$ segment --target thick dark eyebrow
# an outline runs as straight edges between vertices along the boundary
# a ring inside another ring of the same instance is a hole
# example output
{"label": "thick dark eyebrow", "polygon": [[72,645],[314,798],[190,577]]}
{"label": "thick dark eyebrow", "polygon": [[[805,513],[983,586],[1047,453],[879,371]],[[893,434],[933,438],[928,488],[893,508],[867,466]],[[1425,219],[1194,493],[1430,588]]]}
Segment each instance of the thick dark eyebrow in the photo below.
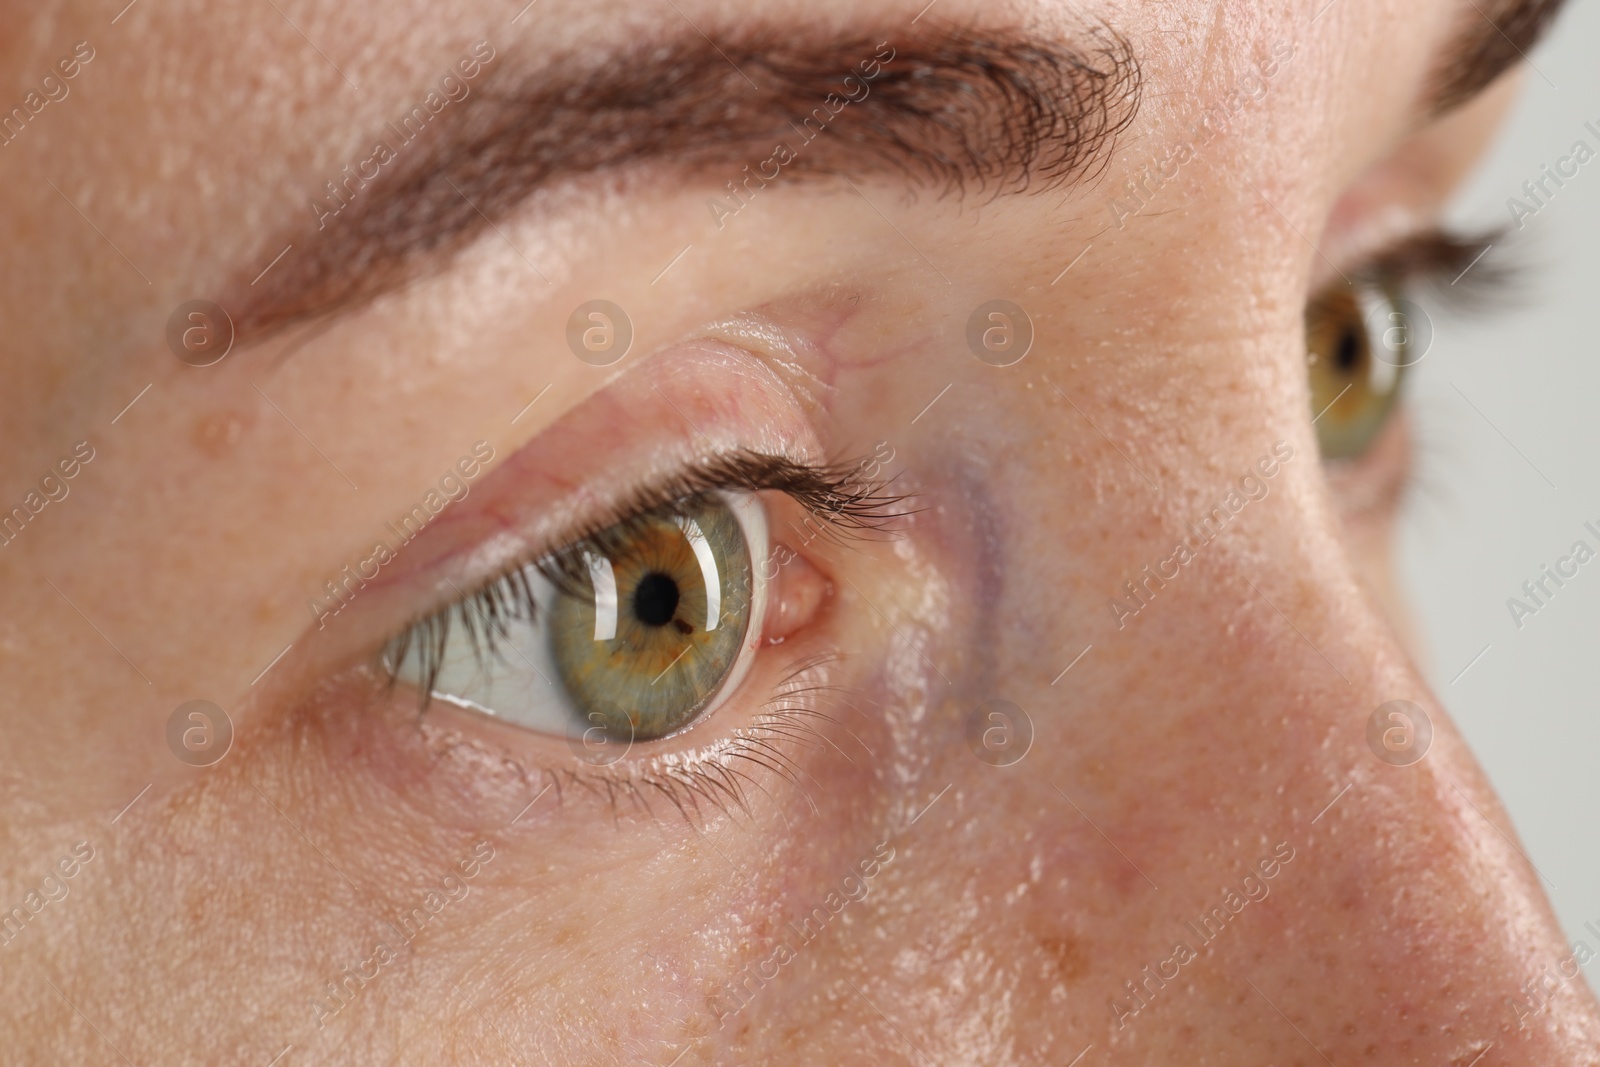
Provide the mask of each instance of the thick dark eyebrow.
{"label": "thick dark eyebrow", "polygon": [[1471,9],[1465,12],[1461,31],[1443,53],[1432,73],[1426,100],[1427,114],[1438,115],[1454,109],[1477,95],[1515,64],[1526,59],[1526,53],[1540,40],[1566,0],[1468,0]]}
{"label": "thick dark eyebrow", "polygon": [[[1139,97],[1139,68],[1125,40],[1097,27],[1076,47],[1010,32],[938,25],[850,38],[807,39],[799,33],[743,33],[715,38],[692,33],[596,59],[567,57],[522,74],[508,56],[434,123],[336,217],[312,220],[278,235],[221,296],[241,341],[250,342],[283,328],[354,308],[446,264],[451,256],[523,205],[534,192],[565,180],[651,162],[651,179],[705,181],[709,192],[738,192],[781,143],[794,153],[776,181],[890,172],[912,185],[947,193],[980,188],[996,195],[1056,184],[1105,166],[1117,135],[1133,120]],[[257,281],[251,278],[276,249],[294,247]]]}

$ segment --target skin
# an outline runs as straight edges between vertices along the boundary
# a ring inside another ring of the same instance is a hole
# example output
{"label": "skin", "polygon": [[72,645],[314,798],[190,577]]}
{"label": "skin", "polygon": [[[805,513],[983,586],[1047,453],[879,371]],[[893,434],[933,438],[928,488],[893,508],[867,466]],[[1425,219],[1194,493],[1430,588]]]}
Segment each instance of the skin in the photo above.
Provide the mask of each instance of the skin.
{"label": "skin", "polygon": [[[5,507],[85,437],[96,457],[1,556],[0,906],[21,902],[83,840],[94,854],[0,953],[0,1023],[17,1062],[248,1063],[312,1063],[1436,1063],[1592,1064],[1600,1023],[1585,983],[1569,980],[1521,1024],[1509,1001],[1570,953],[1503,812],[1417,669],[1388,581],[1387,532],[1406,464],[1403,420],[1358,464],[1324,470],[1310,423],[1301,316],[1308,294],[1390,237],[1427,222],[1495,128],[1512,81],[1432,126],[1415,109],[1431,60],[1472,11],[1452,1],[1343,0],[1312,25],[1319,5],[1108,4],[1087,11],[1125,34],[1144,61],[1145,102],[1100,183],[1000,199],[918,194],[881,178],[771,189],[718,232],[704,206],[720,183],[651,183],[648,171],[578,185],[478,242],[445,271],[306,335],[280,336],[199,371],[172,358],[161,335],[171,309],[248,264],[381,119],[487,36],[506,60],[682,27],[669,9],[547,0],[525,14],[472,0],[448,7],[140,3],[113,25],[99,6],[13,7],[1,56],[10,96],[86,37],[98,55],[20,141],[0,151]],[[803,543],[780,521],[799,512],[768,493],[779,541],[798,555],[773,584],[773,634],[736,693],[692,730],[588,769],[559,741],[382,690],[368,666],[375,647],[588,505],[706,451],[737,446],[852,463],[883,441],[910,507],[890,539]],[[1108,230],[1112,192],[1279,40],[1295,49],[1264,95],[1125,228]],[[480,439],[495,452],[473,489],[324,629],[305,604]],[[813,661],[782,770],[741,761],[742,803],[640,786],[664,767],[716,763],[800,664]],[[1122,628],[1106,604],[1280,443],[1293,453],[1225,531]],[[569,310],[599,293],[627,307],[638,332],[629,358],[603,370],[575,361],[560,343]],[[963,338],[970,310],[997,295],[1028,307],[1037,341],[1022,363],[999,369],[974,359]],[[174,759],[165,735],[174,707],[198,697],[227,708],[236,736],[222,761],[197,769]],[[1410,768],[1381,763],[1365,741],[1372,710],[1395,698],[1422,704],[1436,731],[1428,755]],[[966,740],[974,709],[997,697],[1024,709],[1034,736],[1021,762],[992,766]],[[1057,4],[942,2],[937,17],[1077,32]],[[476,871],[407,946],[384,925],[476,858]],[[313,1002],[387,938],[396,951],[336,1014]],[[777,23],[856,26],[857,4],[758,4]],[[1133,1014],[1129,990],[1182,939],[1198,951]],[[1190,927],[1249,877],[1262,890],[1203,945]],[[855,896],[805,945],[789,925],[845,893]],[[680,0],[695,24],[724,26],[752,9]],[[923,6],[885,1],[870,16],[888,38]],[[727,989],[760,973],[743,1008]]]}

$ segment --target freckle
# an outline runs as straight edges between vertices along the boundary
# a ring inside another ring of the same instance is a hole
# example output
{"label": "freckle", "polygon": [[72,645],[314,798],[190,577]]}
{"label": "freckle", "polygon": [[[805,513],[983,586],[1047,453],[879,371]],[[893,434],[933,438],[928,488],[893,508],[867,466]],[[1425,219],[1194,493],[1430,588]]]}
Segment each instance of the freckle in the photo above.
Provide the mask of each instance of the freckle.
{"label": "freckle", "polygon": [[192,439],[195,446],[201,453],[212,459],[218,459],[229,453],[240,440],[253,421],[253,417],[235,412],[223,412],[204,416],[197,420],[193,428]]}
{"label": "freckle", "polygon": [[1062,978],[1067,981],[1072,982],[1082,978],[1087,971],[1088,961],[1081,945],[1074,937],[1061,937],[1057,938],[1041,938],[1040,946],[1051,956]]}
{"label": "freckle", "polygon": [[675,618],[673,621],[674,625],[682,634],[686,635],[692,633],[693,629],[692,625],[680,618]]}

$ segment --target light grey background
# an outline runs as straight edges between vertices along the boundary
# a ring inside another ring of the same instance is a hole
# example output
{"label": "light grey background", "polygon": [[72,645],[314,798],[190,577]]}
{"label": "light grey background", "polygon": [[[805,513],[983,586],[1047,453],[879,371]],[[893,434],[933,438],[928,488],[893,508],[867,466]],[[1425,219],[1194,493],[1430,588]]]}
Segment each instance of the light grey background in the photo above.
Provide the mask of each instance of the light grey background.
{"label": "light grey background", "polygon": [[[1529,266],[1519,299],[1502,311],[1472,317],[1432,305],[1436,342],[1409,383],[1417,450],[1415,480],[1403,508],[1398,545],[1402,582],[1418,612],[1432,684],[1457,721],[1504,801],[1569,937],[1600,949],[1584,921],[1600,926],[1600,557],[1589,563],[1518,630],[1505,601],[1581,539],[1600,552],[1600,539],[1583,528],[1586,519],[1600,529],[1600,342],[1600,157],[1558,190],[1501,251]],[[1600,130],[1600,0],[1575,0],[1547,44],[1532,54],[1523,96],[1496,146],[1453,205],[1449,221],[1474,228],[1512,221],[1506,202],[1581,139],[1600,154],[1600,137],[1585,128],[1586,120]]]}

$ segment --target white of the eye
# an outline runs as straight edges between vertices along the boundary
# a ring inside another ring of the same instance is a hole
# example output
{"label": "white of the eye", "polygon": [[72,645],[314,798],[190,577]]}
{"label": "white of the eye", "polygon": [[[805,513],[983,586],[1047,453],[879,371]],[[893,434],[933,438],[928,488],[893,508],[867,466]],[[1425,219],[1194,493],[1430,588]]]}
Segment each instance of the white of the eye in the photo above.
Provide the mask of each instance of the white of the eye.
{"label": "white of the eye", "polygon": [[586,551],[584,555],[589,571],[595,595],[595,614],[594,641],[615,639],[618,619],[618,602],[615,576],[611,562],[605,557]]}
{"label": "white of the eye", "polygon": [[722,494],[722,500],[733,512],[741,527],[749,560],[750,586],[747,592],[748,602],[742,610],[748,613],[748,626],[740,651],[731,669],[720,685],[717,693],[700,712],[695,721],[702,721],[714,713],[736,691],[751,668],[762,641],[767,598],[767,586],[773,575],[768,572],[769,543],[768,526],[765,509],[758,495],[750,492],[730,492]]}
{"label": "white of the eye", "polygon": [[703,532],[694,519],[682,516],[677,523],[690,545],[700,566],[707,593],[706,622],[703,630],[709,632],[717,628],[721,612],[721,582],[713,552]]}
{"label": "white of the eye", "polygon": [[1369,336],[1368,342],[1373,358],[1369,360],[1369,384],[1375,395],[1384,396],[1391,391],[1400,372],[1401,360],[1408,358],[1404,340],[1411,327],[1404,315],[1384,292],[1362,287],[1358,292],[1358,305],[1362,312],[1365,328],[1370,331],[1377,325],[1377,336]]}

